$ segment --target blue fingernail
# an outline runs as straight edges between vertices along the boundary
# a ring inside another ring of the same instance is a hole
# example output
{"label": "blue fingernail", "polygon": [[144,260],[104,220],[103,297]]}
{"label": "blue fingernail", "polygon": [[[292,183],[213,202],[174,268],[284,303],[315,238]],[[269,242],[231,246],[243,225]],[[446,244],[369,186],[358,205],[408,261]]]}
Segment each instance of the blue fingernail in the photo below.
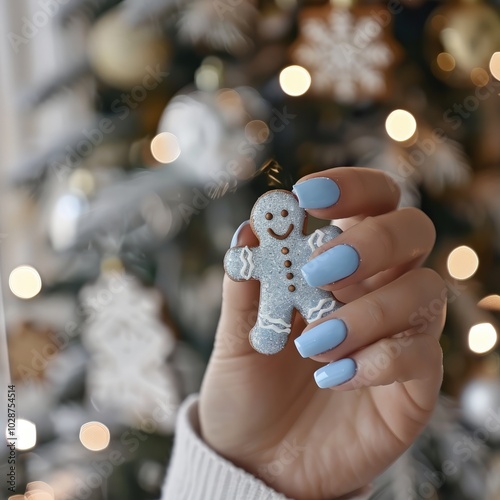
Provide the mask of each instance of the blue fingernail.
{"label": "blue fingernail", "polygon": [[346,244],[342,244],[333,247],[314,258],[305,264],[301,269],[303,275],[307,283],[311,286],[323,286],[330,283],[333,283],[354,273],[359,265],[360,259],[356,250],[352,247]]}
{"label": "blue fingernail", "polygon": [[348,332],[345,324],[342,320],[337,319],[333,319],[324,322],[305,332],[294,341],[297,349],[301,356],[305,358],[320,354],[334,348],[344,341]]}
{"label": "blue fingernail", "polygon": [[357,369],[356,364],[351,358],[345,358],[322,367],[314,373],[314,377],[317,384],[320,388],[327,388],[340,385],[348,381],[354,377]]}
{"label": "blue fingernail", "polygon": [[323,177],[316,177],[304,181],[294,185],[292,190],[299,200],[299,205],[301,208],[312,209],[326,208],[335,204],[338,200],[340,196],[340,190],[338,184],[329,178]]}
{"label": "blue fingernail", "polygon": [[243,228],[244,227],[249,224],[249,220],[247,220],[240,224],[240,225],[235,232],[233,236],[230,244],[230,248],[231,248],[237,245],[238,237],[240,233]]}

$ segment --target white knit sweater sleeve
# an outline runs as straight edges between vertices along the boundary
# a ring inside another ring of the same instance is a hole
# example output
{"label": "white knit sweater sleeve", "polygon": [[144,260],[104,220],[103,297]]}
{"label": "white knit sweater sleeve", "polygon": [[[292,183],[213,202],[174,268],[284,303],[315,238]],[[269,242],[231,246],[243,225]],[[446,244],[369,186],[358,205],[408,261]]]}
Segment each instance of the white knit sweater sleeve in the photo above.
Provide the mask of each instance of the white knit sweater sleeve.
{"label": "white knit sweater sleeve", "polygon": [[[203,442],[199,434],[198,403],[198,396],[192,395],[181,406],[178,416],[174,447],[161,500],[292,500],[287,497],[275,491],[257,478],[220,456]],[[354,500],[368,500],[369,494],[350,498]]]}

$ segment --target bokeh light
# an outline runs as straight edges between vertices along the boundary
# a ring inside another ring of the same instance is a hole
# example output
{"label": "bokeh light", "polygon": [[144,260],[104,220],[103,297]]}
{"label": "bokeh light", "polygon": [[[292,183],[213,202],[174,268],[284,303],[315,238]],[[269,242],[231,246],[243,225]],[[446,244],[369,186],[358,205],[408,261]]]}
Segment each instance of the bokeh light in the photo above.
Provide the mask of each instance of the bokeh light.
{"label": "bokeh light", "polygon": [[469,331],[468,341],[470,350],[479,354],[485,353],[491,350],[495,345],[497,341],[497,333],[494,327],[491,323],[480,323],[471,327]]}
{"label": "bokeh light", "polygon": [[440,69],[444,71],[448,72],[452,71],[455,67],[456,63],[454,57],[450,54],[446,52],[441,52],[437,57],[436,62]]}
{"label": "bokeh light", "polygon": [[482,68],[478,67],[472,70],[470,75],[472,83],[476,86],[479,87],[483,87],[489,83],[490,78],[486,70]]}
{"label": "bokeh light", "polygon": [[9,287],[13,294],[22,299],[30,299],[36,296],[40,291],[42,287],[42,283],[41,278],[38,272],[33,266],[23,265],[17,267],[11,271],[9,278]]}
{"label": "bokeh light", "polygon": [[450,275],[455,278],[461,280],[467,279],[474,275],[478,268],[479,264],[479,258],[474,250],[467,246],[463,245],[454,249],[449,255],[447,261],[447,268]]}
{"label": "bokeh light", "polygon": [[302,67],[297,65],[293,65],[283,69],[280,74],[279,79],[280,85],[282,89],[287,95],[294,96],[299,96],[304,94],[310,88],[311,82],[311,77],[308,71]]}
{"label": "bokeh light", "polygon": [[478,307],[489,310],[498,311],[500,311],[500,295],[492,294],[481,299],[478,303]]}
{"label": "bokeh light", "polygon": [[413,115],[408,111],[400,109],[396,109],[389,114],[386,120],[385,125],[387,133],[392,139],[399,142],[403,142],[409,140],[415,134],[417,127],[416,121]]}
{"label": "bokeh light", "polygon": [[[37,438],[36,425],[30,421],[20,418],[15,420],[15,437],[17,438],[16,443],[16,449],[21,450],[28,450],[32,448],[36,445]],[[6,428],[6,438],[10,440],[13,436],[9,433],[13,430],[10,428]]]}
{"label": "bokeh light", "polygon": [[489,66],[490,71],[494,78],[495,78],[500,81],[500,52],[495,52],[491,57],[490,59]]}
{"label": "bokeh light", "polygon": [[93,421],[82,425],[79,438],[84,447],[92,451],[99,451],[105,449],[109,445],[110,439],[110,431],[105,425],[99,422]]}
{"label": "bokeh light", "polygon": [[154,137],[151,143],[151,152],[153,156],[158,162],[166,164],[173,162],[181,155],[181,151],[177,137],[173,134],[168,132],[162,132]]}
{"label": "bokeh light", "polygon": [[268,140],[270,135],[270,131],[266,123],[261,120],[251,120],[245,127],[245,135],[248,141],[254,144],[260,144],[264,143]]}
{"label": "bokeh light", "polygon": [[25,498],[28,500],[54,500],[55,496],[53,488],[48,484],[42,481],[35,481],[27,484],[26,489]]}

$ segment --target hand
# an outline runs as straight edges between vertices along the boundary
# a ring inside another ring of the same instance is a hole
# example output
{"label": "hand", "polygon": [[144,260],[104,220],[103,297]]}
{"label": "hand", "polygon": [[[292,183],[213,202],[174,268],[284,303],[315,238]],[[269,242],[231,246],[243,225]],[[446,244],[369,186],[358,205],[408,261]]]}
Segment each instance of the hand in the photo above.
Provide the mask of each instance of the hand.
{"label": "hand", "polygon": [[[427,422],[436,403],[442,378],[442,356],[439,339],[444,324],[446,305],[446,288],[438,274],[429,269],[418,267],[431,250],[435,239],[434,225],[420,210],[412,208],[397,209],[399,190],[393,181],[381,172],[347,166],[308,176],[300,181],[298,191],[301,206],[311,206],[302,182],[315,178],[330,178],[340,189],[339,201],[328,207],[308,210],[312,215],[324,219],[333,219],[345,229],[343,233],[314,252],[305,279],[334,293],[345,305],[328,316],[308,325],[302,333],[305,322],[296,314],[289,343],[278,355],[268,356],[255,352],[246,338],[256,319],[259,290],[259,282],[234,282],[225,277],[222,310],[213,352],[202,386],[199,411],[202,437],[218,453],[262,479],[275,489],[293,498],[308,500],[335,498],[355,491],[367,485],[410,446]],[[258,242],[247,225],[239,232],[237,245],[257,246]],[[300,356],[292,340],[300,335],[298,345],[307,359]],[[347,257],[329,249],[340,246],[349,253]],[[333,390],[319,389],[314,376],[320,385]]]}

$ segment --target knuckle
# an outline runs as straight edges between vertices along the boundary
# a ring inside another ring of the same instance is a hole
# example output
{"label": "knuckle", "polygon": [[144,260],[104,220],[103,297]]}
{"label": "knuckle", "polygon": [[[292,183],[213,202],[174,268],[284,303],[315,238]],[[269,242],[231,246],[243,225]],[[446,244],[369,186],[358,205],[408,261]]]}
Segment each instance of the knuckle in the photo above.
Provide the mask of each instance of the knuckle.
{"label": "knuckle", "polygon": [[374,237],[374,241],[378,241],[382,248],[384,255],[393,255],[396,249],[396,243],[392,233],[385,224],[380,223],[380,221],[373,217],[367,217],[365,220],[365,225],[370,231]]}
{"label": "knuckle", "polygon": [[368,314],[372,322],[376,325],[383,325],[386,320],[386,312],[381,302],[373,297],[369,298],[364,298],[364,308]]}

